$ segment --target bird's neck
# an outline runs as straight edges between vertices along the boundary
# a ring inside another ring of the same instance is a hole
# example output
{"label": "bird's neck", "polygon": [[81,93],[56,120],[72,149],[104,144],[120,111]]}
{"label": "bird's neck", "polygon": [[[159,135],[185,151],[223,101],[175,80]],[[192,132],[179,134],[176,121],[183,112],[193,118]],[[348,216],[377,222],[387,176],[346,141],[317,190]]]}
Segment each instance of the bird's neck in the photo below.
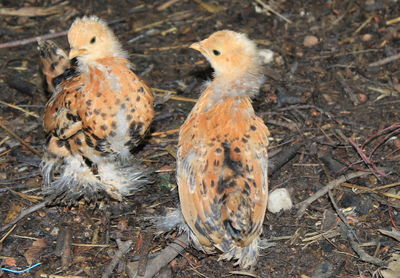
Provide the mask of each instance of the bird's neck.
{"label": "bird's neck", "polygon": [[241,103],[241,101],[250,101],[250,98],[257,94],[259,91],[260,87],[264,81],[264,77],[260,70],[259,72],[247,72],[242,75],[235,78],[228,78],[223,75],[216,75],[213,81],[209,83],[206,88],[203,92],[198,101],[194,110],[198,112],[205,112],[207,111],[216,105],[233,98],[236,99],[235,103]]}
{"label": "bird's neck", "polygon": [[106,65],[112,65],[116,63],[126,64],[129,65],[129,62],[125,59],[126,58],[109,56],[110,57],[101,58],[93,60],[83,59],[78,58],[78,70],[81,72],[86,73],[91,69],[89,68],[95,69],[104,70]]}
{"label": "bird's neck", "polygon": [[211,87],[214,93],[216,98],[237,97],[252,97],[258,93],[261,86],[264,81],[264,76],[260,68],[255,67],[253,70],[248,70],[248,71],[233,75],[231,73],[225,74],[216,74],[214,79],[209,86]]}

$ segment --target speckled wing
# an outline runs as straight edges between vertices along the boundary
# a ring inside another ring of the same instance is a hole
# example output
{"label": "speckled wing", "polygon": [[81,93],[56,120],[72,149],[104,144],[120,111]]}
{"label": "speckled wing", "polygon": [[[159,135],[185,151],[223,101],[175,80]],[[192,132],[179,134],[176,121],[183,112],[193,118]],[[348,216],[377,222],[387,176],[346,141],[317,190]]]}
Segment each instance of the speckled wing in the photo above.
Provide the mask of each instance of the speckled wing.
{"label": "speckled wing", "polygon": [[178,156],[177,175],[182,211],[186,221],[202,246],[215,246],[226,253],[234,246],[244,247],[251,243],[260,234],[267,203],[268,186],[267,163],[268,130],[262,120],[256,116],[249,100],[243,99],[230,98],[209,108],[208,103],[198,103],[182,127],[180,133]]}
{"label": "speckled wing", "polygon": [[61,139],[67,139],[77,133],[82,127],[82,123],[80,118],[78,115],[78,107],[80,91],[83,85],[78,75],[67,80],[60,85],[53,94],[53,95],[45,106],[44,119],[44,127],[47,132],[50,132]]}
{"label": "speckled wing", "polygon": [[128,153],[130,149],[138,143],[148,128],[154,116],[152,91],[130,70],[128,61],[121,58],[108,58],[97,61],[100,62],[96,67],[92,67],[76,76],[64,80],[57,88],[55,93],[46,106],[44,120],[44,125],[46,130],[55,134],[61,139],[67,139],[80,131],[85,132],[85,140],[88,145],[103,153],[123,152]]}

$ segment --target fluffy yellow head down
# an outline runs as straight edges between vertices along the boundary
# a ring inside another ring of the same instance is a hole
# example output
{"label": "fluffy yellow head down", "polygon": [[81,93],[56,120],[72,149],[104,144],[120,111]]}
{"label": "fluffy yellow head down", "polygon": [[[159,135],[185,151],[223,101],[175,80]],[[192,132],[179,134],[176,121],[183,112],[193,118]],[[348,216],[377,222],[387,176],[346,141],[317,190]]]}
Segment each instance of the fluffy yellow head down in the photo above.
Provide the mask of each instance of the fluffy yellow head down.
{"label": "fluffy yellow head down", "polygon": [[68,32],[68,39],[71,49],[69,55],[70,59],[77,57],[82,62],[92,62],[99,59],[110,57],[124,57],[126,56],[119,42],[112,31],[104,21],[95,16],[85,17],[76,19],[71,26]]}
{"label": "fluffy yellow head down", "polygon": [[214,33],[206,39],[197,43],[193,43],[190,47],[202,53],[208,60],[215,71],[215,77],[231,78],[236,78],[240,76],[244,73],[250,71],[252,67],[257,67],[260,61],[256,45],[244,34],[228,30],[223,30]]}

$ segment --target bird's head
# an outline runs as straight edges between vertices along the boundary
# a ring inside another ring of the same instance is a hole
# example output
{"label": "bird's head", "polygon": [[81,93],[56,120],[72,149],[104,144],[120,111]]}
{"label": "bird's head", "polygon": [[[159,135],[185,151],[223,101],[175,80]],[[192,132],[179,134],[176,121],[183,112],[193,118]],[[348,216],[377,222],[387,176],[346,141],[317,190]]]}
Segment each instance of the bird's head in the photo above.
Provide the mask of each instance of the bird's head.
{"label": "bird's head", "polygon": [[221,77],[225,79],[232,79],[241,77],[245,73],[251,71],[251,67],[259,67],[259,58],[257,48],[254,42],[247,38],[247,36],[243,34],[228,30],[223,30],[214,33],[206,39],[197,43],[193,43],[190,47],[202,53],[208,60],[214,69],[216,78]]}
{"label": "bird's head", "polygon": [[85,17],[76,19],[71,26],[68,32],[68,39],[70,46],[69,58],[71,59],[77,57],[79,61],[88,62],[92,62],[99,59],[110,57],[125,57],[125,54],[119,42],[112,31],[105,22],[95,16]]}

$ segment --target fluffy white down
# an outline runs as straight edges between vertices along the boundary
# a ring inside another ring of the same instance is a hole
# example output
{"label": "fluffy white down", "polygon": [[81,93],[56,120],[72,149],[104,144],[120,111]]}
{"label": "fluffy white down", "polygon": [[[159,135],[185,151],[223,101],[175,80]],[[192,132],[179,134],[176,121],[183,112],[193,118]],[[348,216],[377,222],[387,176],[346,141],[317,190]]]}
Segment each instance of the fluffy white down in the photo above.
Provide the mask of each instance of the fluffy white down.
{"label": "fluffy white down", "polygon": [[268,211],[272,213],[277,213],[281,211],[282,210],[290,210],[293,206],[293,204],[289,193],[287,189],[285,188],[279,188],[270,192],[268,198]]}

